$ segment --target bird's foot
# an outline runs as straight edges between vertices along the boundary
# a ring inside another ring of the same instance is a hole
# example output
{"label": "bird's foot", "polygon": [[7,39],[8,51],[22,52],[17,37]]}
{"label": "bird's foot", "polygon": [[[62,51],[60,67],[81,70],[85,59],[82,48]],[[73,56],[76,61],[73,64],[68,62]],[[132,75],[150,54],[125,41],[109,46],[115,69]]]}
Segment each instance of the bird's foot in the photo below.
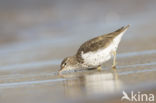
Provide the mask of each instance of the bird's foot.
{"label": "bird's foot", "polygon": [[113,69],[116,69],[117,62],[115,61],[112,66]]}
{"label": "bird's foot", "polygon": [[112,65],[112,68],[115,69],[116,69],[116,65]]}
{"label": "bird's foot", "polygon": [[102,69],[101,65],[100,67],[99,65],[97,68],[98,71],[101,71]]}

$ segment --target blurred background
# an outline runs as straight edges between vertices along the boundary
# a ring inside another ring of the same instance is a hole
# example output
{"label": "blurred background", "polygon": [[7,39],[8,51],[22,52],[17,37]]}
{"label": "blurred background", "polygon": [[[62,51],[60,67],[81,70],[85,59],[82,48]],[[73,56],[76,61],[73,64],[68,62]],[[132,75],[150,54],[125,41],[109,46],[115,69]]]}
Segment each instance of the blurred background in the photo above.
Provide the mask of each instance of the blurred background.
{"label": "blurred background", "polygon": [[[138,39],[141,41],[134,44],[132,44],[131,48],[127,48],[127,45],[122,47],[125,49],[120,49],[121,52],[133,51],[140,50],[151,49],[155,48],[155,39],[156,41],[155,30],[156,21],[155,19],[156,15],[155,11],[156,7],[155,8],[156,0],[115,0],[117,1],[111,0],[52,0],[0,0],[0,52],[5,52],[5,53],[14,49],[18,51],[24,48],[28,50],[35,49],[30,51],[36,51],[36,56],[39,52],[43,55],[40,55],[42,59],[55,58],[63,58],[64,54],[68,56],[73,54],[79,47],[83,42],[87,40],[96,36],[111,32],[130,23],[131,27],[129,31],[128,31],[123,40],[128,41],[125,43],[133,43]],[[64,53],[58,53],[59,49],[55,50],[58,48],[63,48]],[[38,46],[42,51],[37,51]],[[16,58],[21,58],[17,53]],[[48,55],[53,52],[56,55]],[[71,52],[71,54],[68,53]]]}
{"label": "blurred background", "polygon": [[[145,35],[152,35],[154,27],[156,23],[155,19],[154,19],[156,15],[155,10],[155,0],[126,0],[96,0],[43,0],[45,1],[39,0],[1,0],[0,3],[0,41],[1,45],[24,42],[49,39],[55,38],[60,39],[58,38],[77,37],[82,36],[86,37],[88,35],[94,36],[109,32],[120,27],[121,26],[129,24],[132,26],[130,31],[133,33],[129,33],[129,38],[130,36]],[[142,30],[136,30],[136,28]],[[136,31],[141,31],[139,32]]]}
{"label": "blurred background", "polygon": [[[74,93],[79,93],[81,88],[95,88],[93,94],[101,92],[110,92],[108,87],[114,83],[114,79],[110,78],[111,84],[105,82],[101,84],[101,78],[105,78],[106,73],[91,77],[93,76],[83,73],[83,78],[87,78],[87,83],[83,81],[84,79],[79,78],[78,82],[66,81],[64,85],[64,79],[55,75],[56,72],[59,68],[60,63],[63,58],[67,56],[74,55],[81,44],[85,41],[97,36],[111,32],[123,26],[130,24],[131,26],[124,36],[120,44],[118,52],[119,53],[118,58],[119,72],[125,72],[125,75],[119,73],[119,79],[120,89],[124,87],[131,86],[135,88],[133,84],[137,85],[143,84],[147,84],[147,82],[155,87],[154,83],[155,83],[156,52],[156,13],[156,0],[0,0],[0,79],[0,92],[1,90],[0,98],[0,102],[6,103],[19,101],[14,95],[21,97],[21,101],[28,100],[39,103],[40,99],[36,100],[37,97],[44,97],[43,102],[50,102],[54,100],[53,95],[55,98],[55,93],[62,94],[66,91]],[[99,85],[95,85],[97,79],[88,82],[90,77],[94,78],[98,77],[98,81]],[[61,83],[53,86],[53,81],[61,81]],[[110,68],[111,61],[104,65]],[[137,75],[136,71],[142,72],[141,76]],[[79,89],[75,89],[75,85],[81,85]],[[151,68],[151,72],[147,75],[146,72]],[[130,70],[134,70],[130,76],[129,74]],[[25,98],[28,93],[30,97]],[[101,86],[106,88],[101,90]],[[17,87],[22,84],[21,88]],[[88,93],[87,90],[82,92]],[[36,86],[33,84],[41,84]],[[46,97],[47,93],[50,97]],[[20,91],[24,88],[23,92]],[[140,71],[144,69],[144,72]],[[111,91],[115,89],[111,89]],[[51,81],[44,81],[49,80]]]}

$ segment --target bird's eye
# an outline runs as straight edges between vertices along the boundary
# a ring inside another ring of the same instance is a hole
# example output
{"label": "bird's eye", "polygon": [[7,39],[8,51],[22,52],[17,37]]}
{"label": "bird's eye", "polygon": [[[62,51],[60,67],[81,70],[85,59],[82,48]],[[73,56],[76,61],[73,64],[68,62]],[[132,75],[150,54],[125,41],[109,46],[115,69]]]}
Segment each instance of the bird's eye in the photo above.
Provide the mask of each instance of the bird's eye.
{"label": "bird's eye", "polygon": [[64,63],[65,66],[67,63]]}

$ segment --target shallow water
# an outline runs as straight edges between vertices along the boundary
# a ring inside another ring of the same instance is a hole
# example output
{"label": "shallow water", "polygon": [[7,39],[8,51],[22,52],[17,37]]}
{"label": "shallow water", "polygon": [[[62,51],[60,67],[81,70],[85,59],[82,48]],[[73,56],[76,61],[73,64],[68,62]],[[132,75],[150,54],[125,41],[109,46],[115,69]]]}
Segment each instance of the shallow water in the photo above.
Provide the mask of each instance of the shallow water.
{"label": "shallow water", "polygon": [[[7,1],[0,1],[0,9],[0,19],[1,23],[0,32],[0,103],[42,103],[81,102],[89,102],[93,103],[98,102],[104,103],[102,102],[116,103],[121,102],[122,92],[123,90],[129,93],[133,90],[136,92],[141,91],[144,93],[151,93],[156,94],[156,45],[156,35],[155,26],[156,24],[155,1],[150,1],[142,0],[137,2],[125,0],[120,0],[120,2],[110,1],[102,1],[96,2],[82,1],[79,3],[75,1],[70,1],[66,2],[56,1],[35,2],[35,4],[30,1],[22,1],[20,2],[15,0],[13,4],[6,0]],[[62,75],[58,75],[59,66],[62,59],[67,56],[74,55],[81,44],[85,41],[93,37],[110,32],[126,24],[131,24],[131,26],[124,36],[119,46],[117,57],[117,69],[115,70],[111,68],[112,60],[105,63],[102,71],[92,70],[86,70],[73,73],[67,73]],[[130,4],[134,6],[129,6]]]}

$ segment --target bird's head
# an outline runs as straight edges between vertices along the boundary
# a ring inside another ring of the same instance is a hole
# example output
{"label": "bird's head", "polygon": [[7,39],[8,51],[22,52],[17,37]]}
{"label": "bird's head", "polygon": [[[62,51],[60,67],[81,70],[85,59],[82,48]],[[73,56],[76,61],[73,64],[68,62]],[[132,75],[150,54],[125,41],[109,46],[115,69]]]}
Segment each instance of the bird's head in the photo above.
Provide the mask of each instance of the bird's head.
{"label": "bird's head", "polygon": [[78,63],[76,59],[76,57],[72,56],[71,57],[67,57],[64,59],[63,60],[61,63],[59,72],[61,72],[74,71],[77,67],[78,69]]}

